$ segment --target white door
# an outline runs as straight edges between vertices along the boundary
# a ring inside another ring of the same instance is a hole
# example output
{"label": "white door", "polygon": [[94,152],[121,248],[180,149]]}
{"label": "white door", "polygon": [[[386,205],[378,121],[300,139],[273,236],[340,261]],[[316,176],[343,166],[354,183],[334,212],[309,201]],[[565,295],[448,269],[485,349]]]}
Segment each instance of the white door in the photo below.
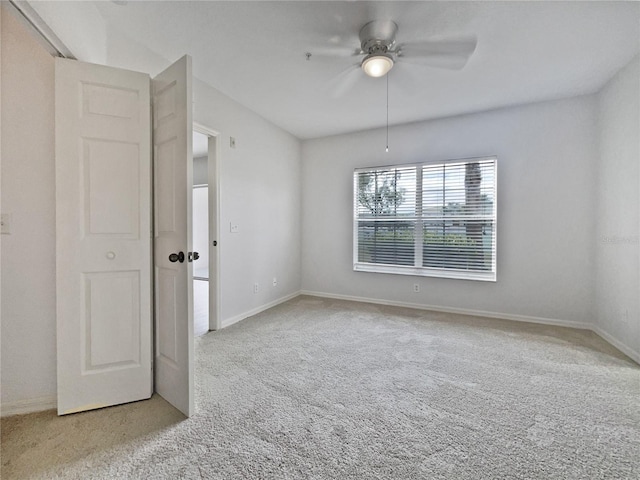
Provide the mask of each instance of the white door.
{"label": "white door", "polygon": [[153,123],[155,222],[155,374],[155,390],[163,397],[189,417],[194,412],[193,376],[193,286],[191,282],[193,265],[189,259],[192,248],[192,112],[191,57],[185,56],[153,79]]}
{"label": "white door", "polygon": [[152,392],[151,307],[151,180],[149,75],[69,60],[55,59],[56,213],[57,339],[57,372],[58,414],[65,414],[149,398]]}

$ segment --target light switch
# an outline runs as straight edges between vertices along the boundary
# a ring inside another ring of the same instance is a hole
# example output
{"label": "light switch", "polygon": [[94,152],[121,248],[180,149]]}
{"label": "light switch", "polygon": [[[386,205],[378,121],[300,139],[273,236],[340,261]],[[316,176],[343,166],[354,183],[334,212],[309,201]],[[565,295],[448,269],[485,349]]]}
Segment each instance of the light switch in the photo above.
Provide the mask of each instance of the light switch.
{"label": "light switch", "polygon": [[11,232],[11,214],[1,214],[0,217],[0,233],[3,234],[10,234]]}

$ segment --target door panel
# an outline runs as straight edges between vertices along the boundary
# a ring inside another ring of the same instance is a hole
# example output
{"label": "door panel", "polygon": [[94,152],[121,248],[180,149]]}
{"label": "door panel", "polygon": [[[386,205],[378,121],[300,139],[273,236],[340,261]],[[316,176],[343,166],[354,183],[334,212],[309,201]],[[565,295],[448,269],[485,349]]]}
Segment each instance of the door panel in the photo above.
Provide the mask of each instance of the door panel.
{"label": "door panel", "polygon": [[140,208],[137,196],[139,181],[139,164],[137,160],[140,155],[138,145],[129,143],[91,139],[83,139],[84,169],[84,184],[85,188],[83,202],[85,216],[84,235],[100,236],[105,235],[134,239],[139,238],[139,224]]}
{"label": "door panel", "polygon": [[84,288],[85,340],[87,346],[83,373],[109,369],[136,366],[140,365],[140,299],[139,295],[140,277],[139,272],[105,272],[84,274]]}
{"label": "door panel", "polygon": [[150,96],[148,75],[64,59],[56,59],[56,233],[58,414],[64,414],[149,398],[152,392],[151,313],[151,207]]}
{"label": "door panel", "polygon": [[[193,306],[192,263],[187,260],[188,252],[192,251],[191,227],[192,217],[192,117],[191,58],[186,55],[152,80],[154,121],[153,140],[154,149],[155,207],[154,261],[155,271],[155,390],[188,417],[194,412],[193,382]],[[183,251],[185,258],[184,262],[170,262],[169,255]]]}

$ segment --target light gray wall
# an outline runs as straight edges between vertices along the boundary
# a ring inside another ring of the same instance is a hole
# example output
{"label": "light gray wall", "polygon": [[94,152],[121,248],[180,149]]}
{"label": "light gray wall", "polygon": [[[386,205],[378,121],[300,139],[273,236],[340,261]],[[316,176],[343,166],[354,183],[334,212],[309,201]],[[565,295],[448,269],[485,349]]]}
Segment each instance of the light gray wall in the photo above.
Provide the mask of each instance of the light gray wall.
{"label": "light gray wall", "polygon": [[640,358],[640,226],[640,206],[640,60],[637,56],[633,61],[618,73],[602,90],[598,96],[600,155],[597,171],[597,284],[596,288],[597,310],[597,327],[614,343],[635,351],[636,359]]}
{"label": "light gray wall", "polygon": [[[533,317],[585,324],[593,321],[593,297],[595,262],[594,227],[593,223],[595,166],[597,160],[596,101],[593,95],[414,124],[390,129],[390,153],[385,153],[385,130],[376,130],[303,142],[303,218],[302,291],[371,298],[378,300]],[[481,156],[498,155],[497,283],[357,272],[352,271],[353,168]],[[413,283],[421,284],[421,293],[413,293]]]}
{"label": "light gray wall", "polygon": [[1,192],[3,213],[12,214],[11,234],[2,236],[1,301],[2,319],[1,344],[2,407],[24,398],[49,404],[56,391],[55,242],[54,120],[54,60],[26,31],[13,14],[3,8],[2,17],[2,91],[2,129],[1,133],[2,179]]}
{"label": "light gray wall", "polygon": [[[221,321],[225,324],[235,321],[260,308],[299,291],[300,283],[300,204],[301,144],[299,140],[198,79],[194,77],[193,90],[194,98],[193,121],[220,133],[218,141],[221,210],[219,243],[220,249]],[[150,73],[153,77],[169,65],[168,60],[118,32],[113,37],[127,43],[125,48],[107,52],[107,65]],[[239,225],[239,233],[230,235],[229,226],[232,221]],[[236,137],[237,145],[234,150],[229,147],[230,136]],[[254,282],[261,287],[257,294],[253,293]],[[272,287],[273,276],[278,278],[278,286]]]}
{"label": "light gray wall", "polygon": [[[221,213],[219,239],[220,252],[221,316],[223,324],[229,323],[262,306],[299,291],[301,266],[300,213],[301,144],[299,140],[250,111],[199,80],[194,79],[194,121],[220,133],[218,166],[220,178]],[[230,223],[238,224],[239,233],[230,233]],[[230,136],[236,138],[236,148],[230,148]],[[259,293],[253,293],[253,283],[259,283]],[[271,286],[274,276],[278,281],[277,287]]]}

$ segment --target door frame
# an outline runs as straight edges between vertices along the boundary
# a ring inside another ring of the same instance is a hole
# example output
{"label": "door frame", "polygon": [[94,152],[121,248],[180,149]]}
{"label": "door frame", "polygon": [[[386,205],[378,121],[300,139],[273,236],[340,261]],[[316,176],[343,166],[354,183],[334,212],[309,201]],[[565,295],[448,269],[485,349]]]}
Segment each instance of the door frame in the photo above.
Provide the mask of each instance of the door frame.
{"label": "door frame", "polygon": [[[220,132],[194,121],[192,130],[208,136],[207,172],[208,178],[208,208],[209,216],[208,220],[209,232],[209,316],[209,330],[217,330],[221,329],[220,286],[220,242],[219,233],[220,209],[219,142]],[[215,240],[217,246],[212,245]]]}

